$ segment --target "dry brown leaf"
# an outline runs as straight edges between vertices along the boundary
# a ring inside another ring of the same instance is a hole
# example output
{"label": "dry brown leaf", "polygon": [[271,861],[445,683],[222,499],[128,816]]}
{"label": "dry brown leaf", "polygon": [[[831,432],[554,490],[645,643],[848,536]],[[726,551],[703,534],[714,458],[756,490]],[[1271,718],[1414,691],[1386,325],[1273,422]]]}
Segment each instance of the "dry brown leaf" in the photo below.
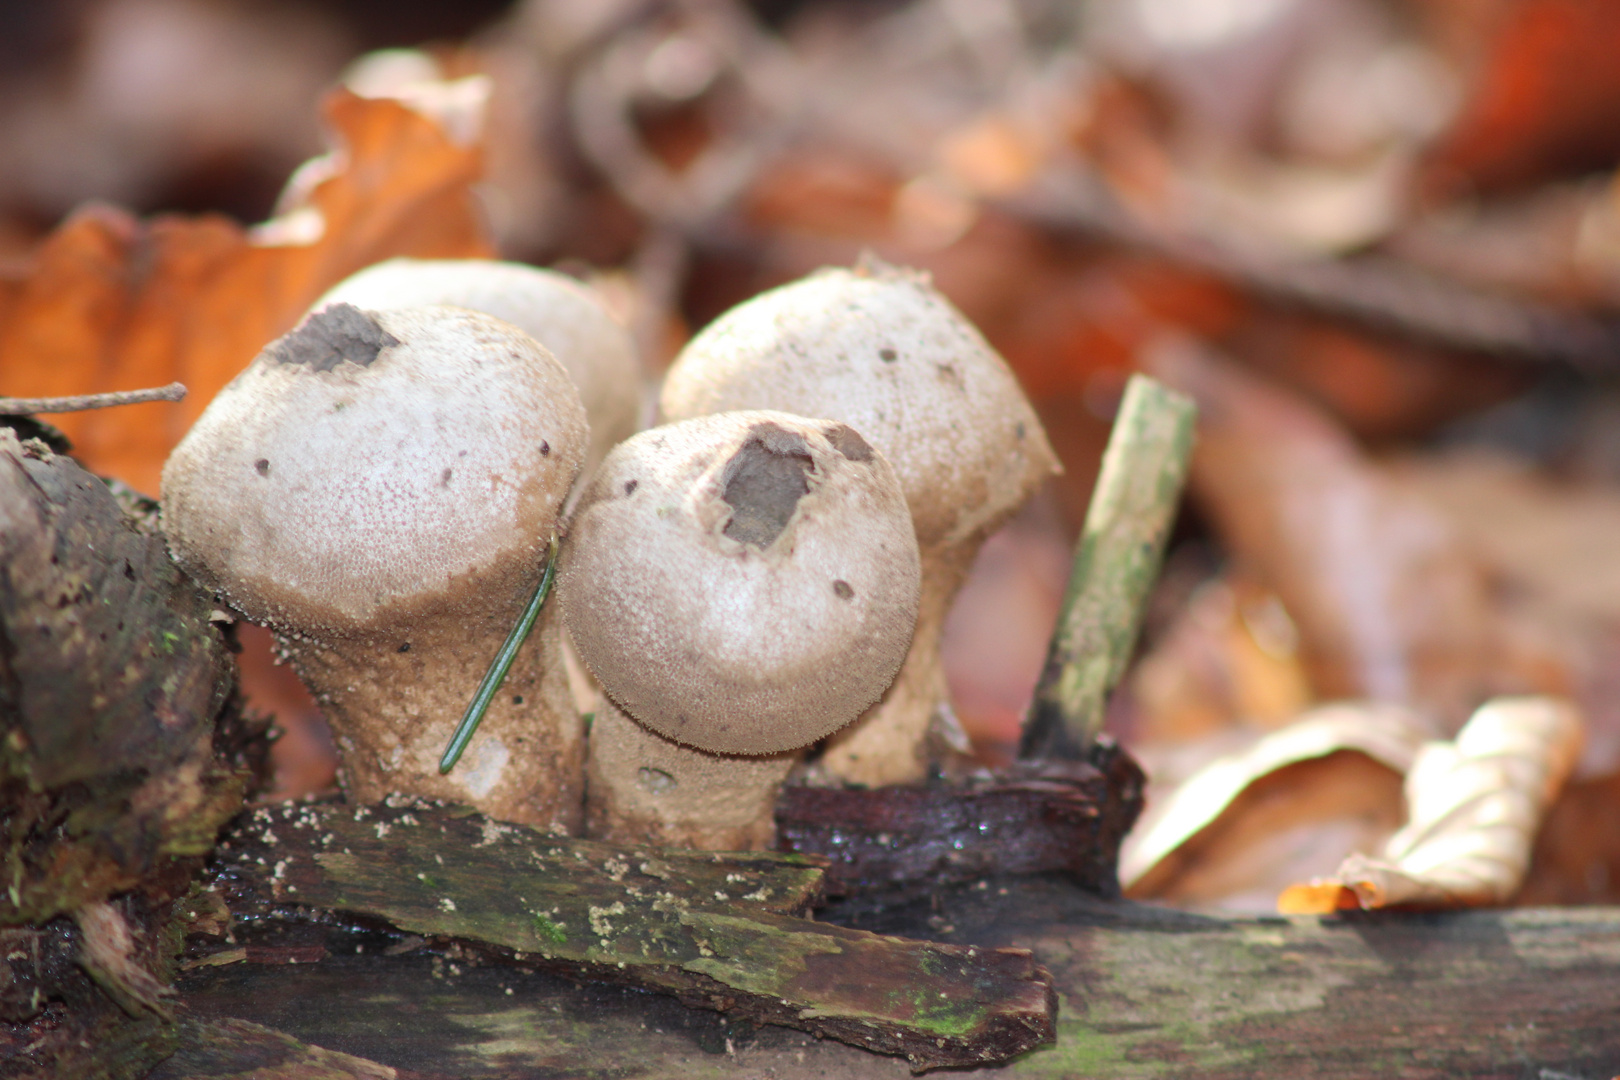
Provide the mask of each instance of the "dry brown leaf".
{"label": "dry brown leaf", "polygon": [[[1424,726],[1408,711],[1392,706],[1340,702],[1313,710],[1295,723],[1200,768],[1156,806],[1150,794],[1148,810],[1122,850],[1119,879],[1133,897],[1204,903],[1229,902],[1234,893],[1256,893],[1269,881],[1286,882],[1279,868],[1301,856],[1320,859],[1330,832],[1340,854],[1356,849],[1356,841],[1387,836],[1400,821],[1399,782],[1427,735]],[[1297,833],[1303,823],[1311,826],[1310,837]]]}
{"label": "dry brown leaf", "polygon": [[1406,777],[1409,823],[1388,840],[1381,858],[1356,854],[1345,860],[1335,877],[1292,886],[1278,897],[1278,910],[1290,914],[1324,913],[1347,908],[1378,908],[1392,906],[1456,907],[1505,903],[1520,887],[1542,817],[1570,773],[1580,749],[1583,722],[1574,704],[1547,696],[1495,699],[1476,712],[1454,742],[1425,744]]}
{"label": "dry brown leaf", "polygon": [[1199,440],[1192,464],[1192,490],[1213,518],[1221,539],[1243,567],[1276,593],[1300,631],[1300,653],[1318,698],[1362,698],[1411,704],[1443,734],[1459,729],[1473,703],[1502,690],[1495,652],[1497,626],[1485,579],[1440,514],[1391,483],[1332,419],[1305,400],[1184,339],[1166,340],[1147,357],[1147,367],[1168,384],[1194,396],[1200,407]]}
{"label": "dry brown leaf", "polygon": [[[0,282],[0,391],[15,396],[55,396],[184,382],[192,392],[182,404],[147,404],[59,418],[86,467],[155,493],[164,457],[218,390],[239,372],[267,342],[289,329],[324,290],[365,265],[396,255],[429,258],[489,256],[493,252],[472,186],[482,173],[479,147],[460,145],[433,121],[394,100],[362,98],[342,89],[328,96],[323,111],[338,150],[296,172],[289,186],[308,193],[274,220],[250,232],[219,216],[162,216],[144,222],[102,205],[77,211],[41,244],[24,276]],[[326,176],[309,185],[312,172]]]}
{"label": "dry brown leaf", "polygon": [[1148,743],[1185,742],[1234,726],[1270,731],[1291,723],[1313,703],[1309,683],[1298,655],[1298,631],[1277,595],[1236,573],[1228,572],[1201,585],[1189,598],[1183,610],[1130,676],[1130,689],[1137,706],[1131,737]]}

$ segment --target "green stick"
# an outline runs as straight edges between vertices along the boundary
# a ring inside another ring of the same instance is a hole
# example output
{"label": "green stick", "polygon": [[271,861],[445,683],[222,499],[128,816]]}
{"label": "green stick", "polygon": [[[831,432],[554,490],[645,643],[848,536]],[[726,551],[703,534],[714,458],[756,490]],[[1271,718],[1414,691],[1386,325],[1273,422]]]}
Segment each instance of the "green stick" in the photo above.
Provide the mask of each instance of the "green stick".
{"label": "green stick", "polygon": [[1191,400],[1145,376],[1135,375],[1129,381],[1108,443],[1076,553],[1058,624],[1025,723],[1019,752],[1022,758],[1083,759],[1102,728],[1106,701],[1130,659],[1140,627],[1144,603],[1161,567],[1165,546],[1186,479],[1193,441],[1196,409]]}
{"label": "green stick", "polygon": [[559,544],[554,536],[550,542],[546,566],[535,592],[486,673],[445,751],[439,766],[441,774],[446,774],[455,766],[475,734],[490,704],[505,678],[518,652],[530,633],[547,598],[554,578]]}

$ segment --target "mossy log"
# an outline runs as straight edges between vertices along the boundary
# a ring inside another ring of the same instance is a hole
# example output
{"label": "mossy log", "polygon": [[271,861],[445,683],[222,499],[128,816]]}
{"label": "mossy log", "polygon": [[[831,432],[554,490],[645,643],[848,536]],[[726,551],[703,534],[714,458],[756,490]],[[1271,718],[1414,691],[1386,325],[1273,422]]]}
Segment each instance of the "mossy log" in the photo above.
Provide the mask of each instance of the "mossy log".
{"label": "mossy log", "polygon": [[[984,1076],[1074,1078],[1217,1078],[1221,1080],[1412,1078],[1610,1077],[1620,1071],[1620,909],[1598,908],[1280,918],[1217,919],[1096,898],[1059,876],[989,879],[897,907],[879,903],[822,913],[881,931],[929,935],[982,947],[1023,947],[1050,969],[1063,1002],[1055,1041],[983,1071]],[[278,931],[325,934],[320,963],[239,963],[197,967],[181,980],[182,1002],[201,1018],[242,1017],[283,1031],[305,1043],[364,1057],[414,1076],[504,1080],[560,1075],[581,1078],[902,1078],[905,1063],[790,1030],[751,1025],[622,988],[576,984],[526,966],[428,946],[404,953],[373,932],[277,921]]]}
{"label": "mossy log", "polygon": [[222,880],[233,908],[248,915],[278,904],[296,904],[384,922],[402,931],[491,951],[517,962],[578,977],[663,991],[686,1003],[757,1022],[798,1028],[882,1053],[904,1056],[917,1068],[1002,1061],[1051,1039],[1054,1006],[1049,979],[1025,950],[937,944],[869,933],[803,918],[821,894],[823,872],[803,857],[765,853],[727,854],[618,846],[549,835],[460,810],[399,801],[396,807],[299,806],[260,812],[222,848]]}

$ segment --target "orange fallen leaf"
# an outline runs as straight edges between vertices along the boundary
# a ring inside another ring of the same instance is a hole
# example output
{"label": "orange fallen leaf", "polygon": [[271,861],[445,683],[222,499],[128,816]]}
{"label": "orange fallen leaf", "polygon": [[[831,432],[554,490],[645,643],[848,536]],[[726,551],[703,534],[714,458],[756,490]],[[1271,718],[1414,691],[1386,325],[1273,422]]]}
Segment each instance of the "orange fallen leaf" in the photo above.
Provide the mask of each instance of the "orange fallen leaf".
{"label": "orange fallen leaf", "polygon": [[[166,455],[216,393],[270,341],[294,326],[309,304],[344,276],[393,255],[432,258],[489,256],[494,252],[472,187],[482,172],[480,147],[461,145],[434,121],[395,100],[363,98],[339,89],[327,97],[322,111],[338,149],[318,163],[325,175],[272,221],[250,231],[220,216],[160,216],[143,222],[108,206],[82,207],[42,243],[22,276],[0,280],[0,394],[35,397],[138,388],[181,380],[191,391],[184,403],[142,404],[94,413],[64,415],[54,421],[74,441],[76,454],[91,471],[121,478],[141,491],[155,492]],[[308,183],[309,165],[294,175],[293,187]]]}
{"label": "orange fallen leaf", "polygon": [[1395,906],[1453,907],[1505,903],[1519,888],[1529,863],[1531,847],[1544,814],[1569,775],[1580,748],[1583,724],[1579,711],[1569,702],[1549,697],[1499,698],[1481,707],[1452,743],[1426,743],[1406,777],[1409,822],[1386,843],[1382,856],[1351,855],[1333,877],[1290,886],[1278,898],[1278,910],[1286,914],[1328,913],[1336,910]]}

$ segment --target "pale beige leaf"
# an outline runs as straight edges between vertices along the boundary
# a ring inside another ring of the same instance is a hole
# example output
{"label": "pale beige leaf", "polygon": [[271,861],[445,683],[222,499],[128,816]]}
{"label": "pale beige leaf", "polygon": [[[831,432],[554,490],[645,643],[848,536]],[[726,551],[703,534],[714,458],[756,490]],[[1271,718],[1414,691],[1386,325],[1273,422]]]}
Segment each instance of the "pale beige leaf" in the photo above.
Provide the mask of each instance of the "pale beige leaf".
{"label": "pale beige leaf", "polygon": [[1397,905],[1444,907],[1504,904],[1522,884],[1534,838],[1547,808],[1570,773],[1580,749],[1584,722],[1570,702],[1548,697],[1497,698],[1476,712],[1454,742],[1425,744],[1406,776],[1409,822],[1388,841],[1381,857],[1354,855],[1344,861],[1336,876],[1285,889],[1278,901],[1279,910],[1289,913],[1325,912],[1348,907],[1374,908]]}
{"label": "pale beige leaf", "polygon": [[1217,820],[1239,796],[1264,777],[1287,767],[1344,751],[1357,751],[1401,774],[1407,771],[1427,734],[1424,725],[1410,713],[1395,706],[1359,703],[1341,703],[1319,707],[1289,726],[1265,736],[1245,750],[1215,760],[1191,776],[1159,807],[1151,807],[1141,826],[1128,838],[1121,855],[1120,880],[1127,889],[1139,882],[1163,860]]}

